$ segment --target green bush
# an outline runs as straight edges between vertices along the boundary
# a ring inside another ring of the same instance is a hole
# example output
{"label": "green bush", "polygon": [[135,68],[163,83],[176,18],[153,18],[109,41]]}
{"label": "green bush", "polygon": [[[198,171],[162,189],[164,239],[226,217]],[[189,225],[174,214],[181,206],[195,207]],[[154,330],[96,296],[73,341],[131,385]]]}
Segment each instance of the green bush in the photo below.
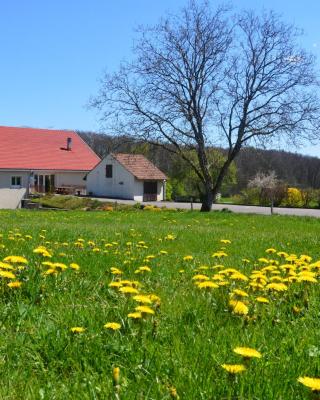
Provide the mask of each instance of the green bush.
{"label": "green bush", "polygon": [[172,184],[170,180],[169,179],[166,183],[165,200],[170,201],[172,200],[172,196],[173,190]]}

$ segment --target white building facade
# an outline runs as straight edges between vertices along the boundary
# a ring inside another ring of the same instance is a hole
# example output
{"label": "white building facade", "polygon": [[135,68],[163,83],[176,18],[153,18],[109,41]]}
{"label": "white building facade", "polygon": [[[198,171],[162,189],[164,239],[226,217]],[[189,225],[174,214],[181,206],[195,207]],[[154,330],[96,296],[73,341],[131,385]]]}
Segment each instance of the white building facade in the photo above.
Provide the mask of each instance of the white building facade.
{"label": "white building facade", "polygon": [[146,201],[160,201],[165,200],[165,188],[166,176],[154,165],[142,155],[128,154],[109,154],[91,171],[87,175],[86,179],[87,189],[87,194],[99,197],[104,197],[135,200],[139,202]]}

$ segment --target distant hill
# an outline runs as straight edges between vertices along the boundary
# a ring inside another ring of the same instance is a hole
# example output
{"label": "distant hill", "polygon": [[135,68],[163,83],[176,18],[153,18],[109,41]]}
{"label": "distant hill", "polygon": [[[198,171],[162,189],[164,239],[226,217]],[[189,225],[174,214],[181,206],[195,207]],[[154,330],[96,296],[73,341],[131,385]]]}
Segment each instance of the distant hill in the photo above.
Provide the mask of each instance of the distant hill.
{"label": "distant hill", "polygon": [[[244,148],[235,161],[237,168],[237,184],[232,191],[236,193],[246,187],[248,181],[258,172],[267,172],[273,170],[276,172],[278,178],[293,186],[304,188],[320,188],[320,159],[316,157],[312,157],[284,151],[270,150],[265,150],[253,148]],[[149,144],[126,137],[115,137],[99,133],[79,131],[80,136],[84,139],[95,152],[101,157],[111,152],[143,153],[170,177],[170,171],[175,155],[167,152],[159,146],[150,146]]]}

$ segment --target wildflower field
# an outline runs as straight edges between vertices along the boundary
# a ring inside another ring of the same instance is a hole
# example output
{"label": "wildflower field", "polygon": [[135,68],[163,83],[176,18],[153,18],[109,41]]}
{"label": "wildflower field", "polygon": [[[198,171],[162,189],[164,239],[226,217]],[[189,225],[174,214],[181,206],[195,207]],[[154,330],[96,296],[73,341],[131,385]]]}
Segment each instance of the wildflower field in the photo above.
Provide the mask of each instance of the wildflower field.
{"label": "wildflower field", "polygon": [[0,211],[0,293],[0,330],[0,399],[235,399],[276,400],[320,398],[320,220],[294,217],[239,215],[224,213],[203,214],[188,212],[159,211],[62,212]]}

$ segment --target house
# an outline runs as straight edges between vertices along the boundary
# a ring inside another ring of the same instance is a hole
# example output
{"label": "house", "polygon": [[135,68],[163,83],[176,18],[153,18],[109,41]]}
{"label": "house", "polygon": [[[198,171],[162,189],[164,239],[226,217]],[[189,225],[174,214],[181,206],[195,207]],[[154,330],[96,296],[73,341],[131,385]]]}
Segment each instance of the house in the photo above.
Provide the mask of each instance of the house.
{"label": "house", "polygon": [[165,188],[166,176],[152,163],[142,155],[138,154],[123,154],[109,154],[91,171],[87,174],[87,193],[93,195],[113,198],[130,199],[137,201],[160,201],[165,199]]}
{"label": "house", "polygon": [[85,193],[86,183],[84,179],[87,173],[101,160],[80,137],[77,133],[72,131],[11,127],[0,126],[0,189],[11,188],[15,189],[20,188],[25,188],[27,192],[49,192],[72,193],[80,192]]}

